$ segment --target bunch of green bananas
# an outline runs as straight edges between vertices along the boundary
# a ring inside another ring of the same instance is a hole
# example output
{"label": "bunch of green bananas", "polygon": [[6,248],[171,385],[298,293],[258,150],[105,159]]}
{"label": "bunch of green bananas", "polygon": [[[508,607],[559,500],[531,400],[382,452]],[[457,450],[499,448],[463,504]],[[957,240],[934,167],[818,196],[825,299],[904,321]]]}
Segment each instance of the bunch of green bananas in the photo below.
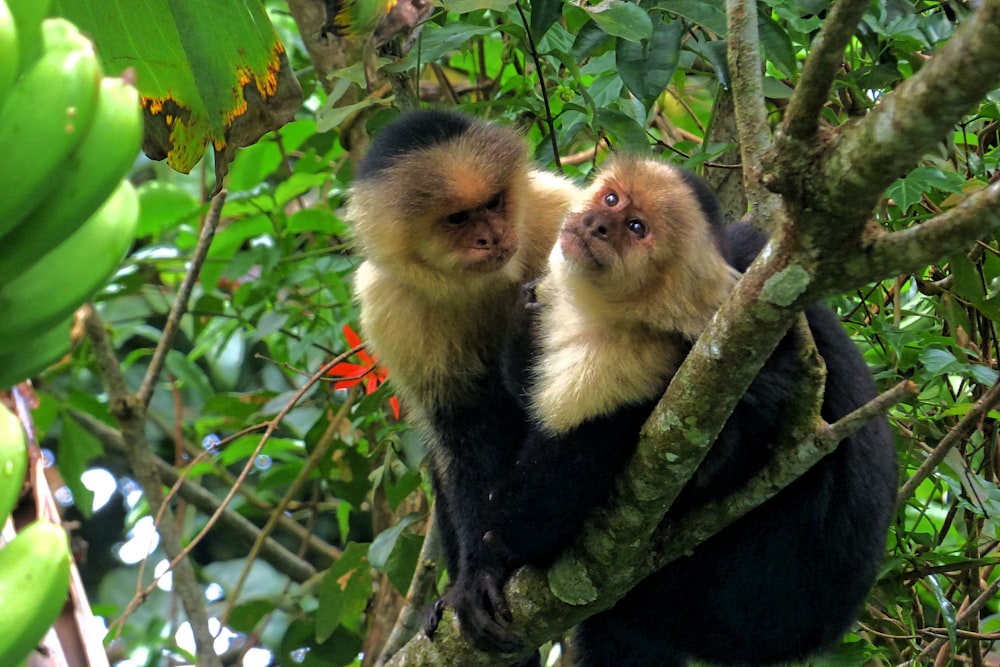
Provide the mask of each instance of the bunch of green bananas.
{"label": "bunch of green bananas", "polygon": [[[0,635],[0,665],[19,665],[37,646],[62,610],[68,594],[71,556],[65,531],[60,526],[38,519],[24,528],[8,543],[0,547],[0,625],[4,630]],[[0,403],[0,527],[5,523],[18,498],[27,468],[27,452],[24,434],[19,419]]]}
{"label": "bunch of green bananas", "polygon": [[69,348],[68,326],[73,311],[97,292],[113,274],[133,240],[138,219],[138,197],[125,177],[139,152],[142,138],[142,118],[137,90],[122,79],[104,77],[93,44],[72,23],[60,18],[44,18],[50,0],[0,0],[0,146],[4,147],[5,166],[0,169],[0,289],[0,389],[24,379],[62,356]]}

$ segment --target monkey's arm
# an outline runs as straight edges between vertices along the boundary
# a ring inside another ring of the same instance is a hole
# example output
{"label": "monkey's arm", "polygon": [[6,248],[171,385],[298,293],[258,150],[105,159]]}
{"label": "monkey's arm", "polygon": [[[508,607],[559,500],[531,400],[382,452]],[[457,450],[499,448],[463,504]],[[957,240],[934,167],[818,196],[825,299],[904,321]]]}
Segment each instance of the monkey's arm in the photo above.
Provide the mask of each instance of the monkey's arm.
{"label": "monkey's arm", "polygon": [[580,532],[585,521],[596,507],[607,502],[613,493],[615,480],[633,453],[641,426],[649,416],[655,400],[621,409],[613,415],[589,420],[566,434],[552,437],[537,429],[530,434],[506,483],[493,496],[489,528],[491,542],[497,545],[512,569],[525,564],[544,566],[550,564]]}
{"label": "monkey's arm", "polygon": [[436,444],[431,451],[435,493],[435,511],[445,547],[451,550],[448,560],[452,581],[450,590],[436,602],[426,621],[425,632],[432,639],[444,608],[449,607],[455,610],[462,628],[479,648],[510,653],[520,648],[520,643],[503,633],[494,633],[488,619],[509,617],[504,599],[477,598],[480,591],[501,590],[503,579],[494,584],[489,579],[501,570],[491,566],[496,560],[483,539],[491,510],[490,495],[513,469],[516,452],[525,438],[526,418],[521,405],[505,388],[499,378],[482,378],[466,395],[464,400],[436,411],[431,422]]}

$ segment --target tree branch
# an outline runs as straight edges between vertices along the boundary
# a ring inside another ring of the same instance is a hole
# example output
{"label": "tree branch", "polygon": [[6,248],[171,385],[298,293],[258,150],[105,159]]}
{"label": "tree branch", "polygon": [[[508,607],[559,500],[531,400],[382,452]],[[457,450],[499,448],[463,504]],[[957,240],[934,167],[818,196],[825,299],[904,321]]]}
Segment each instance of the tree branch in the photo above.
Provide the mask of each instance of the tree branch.
{"label": "tree branch", "polygon": [[654,571],[684,555],[734,521],[765,502],[797,479],[825,456],[835,450],[838,444],[876,416],[884,413],[895,404],[917,393],[917,387],[911,382],[903,381],[833,424],[819,426],[812,436],[796,442],[789,442],[775,449],[775,454],[764,468],[743,488],[694,510],[684,517],[674,520],[668,518],[657,531],[651,549],[654,554]]}
{"label": "tree branch", "polygon": [[[866,0],[838,0],[830,10],[817,37],[810,46],[809,58],[805,62],[802,75],[796,86],[784,117],[782,135],[775,141],[780,144],[783,137],[794,143],[812,140],[817,132],[820,113],[826,103],[831,87],[842,64],[844,51],[870,3]],[[776,147],[778,151],[785,149],[783,144]]]}
{"label": "tree branch", "polygon": [[902,509],[921,483],[926,479],[941,462],[955,445],[967,439],[988,411],[994,407],[1000,400],[1000,381],[985,393],[950,431],[943,437],[930,455],[910,477],[903,486],[897,497],[897,510]]}
{"label": "tree branch", "polygon": [[[272,538],[267,538],[262,546],[260,556],[277,570],[297,582],[301,583],[313,577],[317,572],[313,566],[290,551]],[[87,413],[71,409],[69,415],[99,440],[106,451],[126,454],[126,445],[120,433]],[[220,501],[213,493],[188,478],[178,485],[178,495],[209,516],[219,509]],[[220,522],[249,546],[253,544],[261,532],[257,526],[237,512],[227,509],[220,515]],[[173,466],[158,457],[153,458],[156,473],[164,483],[172,486],[176,485],[181,476]]]}
{"label": "tree branch", "polygon": [[[102,376],[109,390],[109,410],[117,421],[126,447],[125,451],[133,472],[145,495],[152,515],[162,514],[162,520],[157,526],[164,551],[172,561],[185,551],[178,529],[176,519],[166,500],[161,481],[156,471],[155,458],[150,450],[145,433],[146,404],[135,395],[129,393],[125,379],[101,320],[95,309],[91,309],[84,321],[84,327]],[[181,600],[193,632],[199,664],[208,667],[221,667],[221,663],[214,650],[214,639],[208,627],[208,616],[202,592],[190,560],[180,557],[173,569],[173,590]]]}
{"label": "tree branch", "polygon": [[727,0],[728,63],[731,74],[733,100],[743,168],[743,182],[750,208],[755,211],[756,223],[771,232],[780,227],[784,219],[779,198],[764,188],[760,167],[764,156],[771,143],[771,139],[764,102],[762,68],[757,21],[756,0]]}
{"label": "tree branch", "polygon": [[[827,197],[840,203],[836,210],[852,213],[847,219],[867,214],[875,205],[882,192],[928,150],[976,103],[995,87],[1000,77],[1000,59],[995,56],[1000,40],[1000,0],[984,0],[977,10],[957,28],[954,35],[923,68],[882,99],[869,114],[857,122],[845,125],[822,164],[821,184]],[[961,85],[956,85],[956,73],[961,73]]]}
{"label": "tree branch", "polygon": [[148,406],[167,356],[173,345],[174,339],[179,328],[181,319],[186,312],[191,293],[196,283],[221,216],[221,212],[228,193],[223,189],[213,198],[209,213],[202,227],[201,232],[187,271],[181,283],[159,340],[140,388],[137,393],[137,398],[144,406]]}
{"label": "tree branch", "polygon": [[956,206],[926,222],[900,231],[878,235],[866,241],[850,253],[850,258],[842,264],[843,274],[836,279],[841,288],[869,283],[886,275],[910,273],[914,268],[928,264],[950,254],[964,251],[972,244],[1000,227],[1000,181],[965,198]]}

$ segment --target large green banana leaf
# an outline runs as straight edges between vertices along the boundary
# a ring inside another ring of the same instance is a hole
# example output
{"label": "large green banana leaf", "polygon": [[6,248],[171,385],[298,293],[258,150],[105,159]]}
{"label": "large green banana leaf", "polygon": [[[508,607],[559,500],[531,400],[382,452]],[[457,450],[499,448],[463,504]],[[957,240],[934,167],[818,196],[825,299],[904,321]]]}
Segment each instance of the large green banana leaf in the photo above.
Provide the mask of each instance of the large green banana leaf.
{"label": "large green banana leaf", "polygon": [[217,184],[219,188],[237,149],[255,143],[263,134],[291,120],[301,101],[301,89],[260,0],[55,0],[53,13],[70,19],[95,40],[106,73],[118,74],[132,67],[142,99],[145,118],[144,152],[153,159],[166,159],[171,167],[187,174],[203,156],[210,141],[214,148]]}

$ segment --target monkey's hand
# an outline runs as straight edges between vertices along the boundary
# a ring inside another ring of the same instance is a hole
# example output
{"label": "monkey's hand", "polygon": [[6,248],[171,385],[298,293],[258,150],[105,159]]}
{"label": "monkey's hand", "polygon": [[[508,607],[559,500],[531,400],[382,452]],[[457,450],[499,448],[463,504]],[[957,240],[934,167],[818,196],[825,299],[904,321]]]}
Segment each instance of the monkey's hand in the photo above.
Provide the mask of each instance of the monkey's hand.
{"label": "monkey's hand", "polygon": [[510,628],[512,617],[503,592],[507,572],[501,567],[481,567],[456,582],[452,589],[435,603],[425,625],[425,634],[432,639],[445,608],[450,607],[455,611],[461,630],[479,650],[506,653],[517,652],[523,648],[523,644]]}

